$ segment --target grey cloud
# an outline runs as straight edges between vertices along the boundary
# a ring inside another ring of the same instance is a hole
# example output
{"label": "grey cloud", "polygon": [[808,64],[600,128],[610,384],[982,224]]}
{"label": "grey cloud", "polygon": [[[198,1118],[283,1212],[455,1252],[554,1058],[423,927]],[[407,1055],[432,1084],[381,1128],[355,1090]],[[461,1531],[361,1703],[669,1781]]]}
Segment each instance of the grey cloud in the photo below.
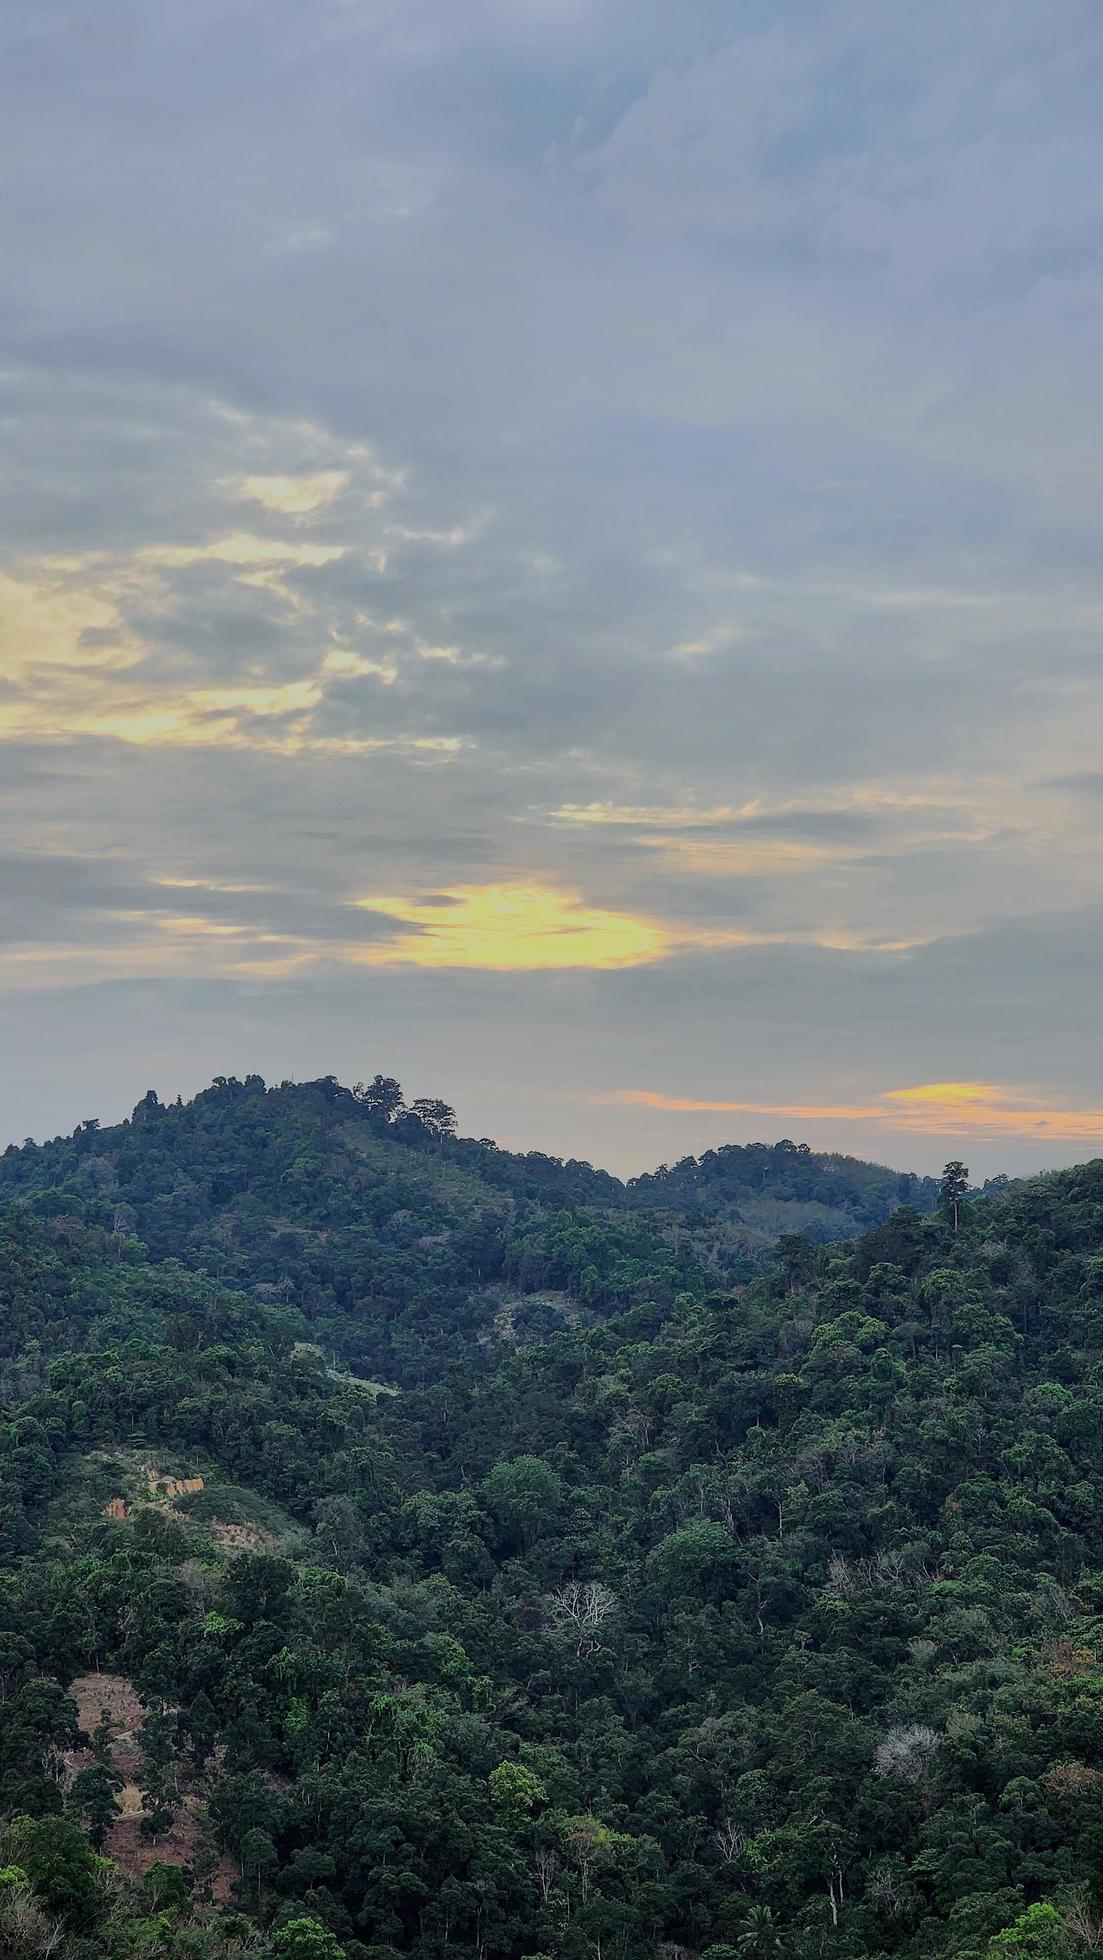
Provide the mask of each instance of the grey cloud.
{"label": "grey cloud", "polygon": [[149,887],[129,864],[28,851],[0,853],[0,942],[6,947],[47,939],[79,943],[87,936],[90,921],[101,915],[98,930],[105,930],[103,917],[148,904]]}
{"label": "grey cloud", "polygon": [[[727,825],[702,827],[709,831],[729,829],[735,834],[832,840],[844,840],[866,836],[878,827],[878,819],[869,813],[858,811],[807,808],[739,817]],[[690,825],[686,828],[692,831],[695,827]]]}
{"label": "grey cloud", "polygon": [[[802,948],[763,948],[613,975],[377,974],[368,997],[360,973],[274,986],[259,981],[82,987],[76,1014],[71,991],[0,1003],[0,1035],[11,1058],[9,1129],[43,1134],[84,1114],[122,1115],[151,1083],[164,1095],[188,1092],[215,1072],[258,1070],[272,1079],[334,1070],[353,1079],[386,1064],[415,1092],[445,1093],[471,1134],[495,1134],[514,1146],[575,1150],[627,1173],[728,1138],[776,1137],[802,1125],[764,1116],[670,1115],[600,1103],[602,1092],[630,1087],[774,1102],[814,1099],[850,1101],[915,1082],[959,1078],[1027,1085],[1055,1077],[1076,1083],[1076,1101],[1100,1106],[1103,1081],[1091,1044],[1084,989],[1094,985],[1101,918],[1097,913],[1033,927],[1025,924],[887,960]],[[937,1138],[895,1137],[866,1125],[816,1137],[906,1167],[937,1171],[946,1154]],[[968,1147],[976,1174],[1033,1169],[1089,1153],[1082,1147],[1002,1139]]]}
{"label": "grey cloud", "polygon": [[39,943],[83,943],[91,928],[101,941],[121,939],[137,925],[155,929],[163,920],[182,915],[253,931],[298,936],[317,942],[367,943],[394,933],[394,921],[355,904],[356,891],[338,887],[326,894],[289,886],[258,890],[221,888],[204,882],[160,883],[143,873],[135,862],[28,851],[0,854],[0,940],[6,948]]}
{"label": "grey cloud", "polygon": [[1095,770],[1087,770],[1058,775],[1044,779],[1040,787],[1060,790],[1075,795],[1081,795],[1091,798],[1103,795],[1103,771]]}
{"label": "grey cloud", "polygon": [[[525,877],[574,886],[590,901],[700,925],[941,933],[939,945],[897,959],[776,945],[612,976],[329,975],[318,987],[96,994],[103,1072],[56,1039],[61,1005],[23,1005],[40,1057],[18,1093],[32,1103],[64,1054],[77,1103],[137,1044],[134,1069],[263,1066],[359,1073],[365,1021],[379,1066],[426,1067],[419,1086],[446,1090],[461,1045],[475,1128],[516,1128],[511,1084],[527,1082],[534,1143],[592,1121],[613,1152],[629,1149],[625,1118],[561,1098],[642,1075],[660,1023],[696,1080],[747,1072],[802,1099],[832,1078],[1028,1072],[1080,1084],[1075,1032],[1089,1031],[1101,877],[1083,802],[1097,791],[1100,452],[1090,412],[1100,384],[1099,16],[1084,0],[1010,0],[985,18],[948,0],[909,10],[791,0],[586,0],[550,7],[491,0],[280,0],[259,19],[249,0],[168,8],[42,0],[4,15],[0,158],[13,185],[0,240],[13,279],[0,342],[5,570],[30,580],[44,558],[88,561],[60,584],[102,581],[146,656],[98,681],[104,700],[308,681],[335,646],[393,665],[395,678],[325,676],[305,732],[329,749],[134,747],[74,729],[57,745],[0,746],[0,802],[9,849],[67,853],[16,895],[15,926],[107,943],[121,909],[148,914],[156,875],[274,886],[266,895],[195,893],[208,918],[330,941],[378,929],[347,897]],[[819,844],[818,870],[752,879],[645,848],[633,833],[555,825],[561,804],[734,807],[758,798],[762,814],[679,833],[691,845]],[[228,564],[150,565],[148,550],[201,544],[234,531],[343,549],[343,557],[251,586]],[[347,470],[349,491],[305,519],[233,500],[240,477]],[[1037,946],[1068,945],[1055,1027]],[[483,666],[422,660],[422,644],[487,657]],[[289,730],[291,715],[246,721],[242,742]],[[91,668],[41,683],[71,701]],[[81,642],[89,657],[114,631],[93,621]],[[25,697],[13,664],[0,714]]]}

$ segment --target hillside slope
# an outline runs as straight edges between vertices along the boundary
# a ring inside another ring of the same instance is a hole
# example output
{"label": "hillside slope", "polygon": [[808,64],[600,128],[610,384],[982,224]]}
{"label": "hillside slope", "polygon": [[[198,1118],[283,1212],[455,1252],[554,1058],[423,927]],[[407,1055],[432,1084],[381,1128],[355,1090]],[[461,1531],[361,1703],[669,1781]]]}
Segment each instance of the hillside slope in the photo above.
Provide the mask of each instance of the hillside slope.
{"label": "hillside slope", "polygon": [[784,1140],[776,1144],[726,1145],[630,1181],[630,1200],[637,1208],[675,1216],[702,1230],[708,1221],[726,1228],[733,1242],[755,1251],[766,1248],[784,1234],[798,1232],[818,1243],[853,1237],[886,1219],[896,1207],[904,1204],[927,1214],[937,1202],[938,1181],[835,1153],[814,1153],[808,1146]]}
{"label": "hillside slope", "polygon": [[905,1208],[847,1247],[786,1238],[775,1266],[744,1289],[649,1298],[488,1360],[480,1349],[391,1398],[338,1378],[298,1337],[298,1308],[152,1258],[118,1232],[9,1212],[0,1233],[5,1419],[0,1431],[0,1951],[66,1954],[66,1960],[221,1960],[232,1953],[327,1960],[707,1955],[1063,1960],[1103,1939],[1103,1163],[967,1201],[960,1224]]}
{"label": "hillside slope", "polygon": [[122,1240],[136,1237],[156,1259],[174,1258],[234,1286],[297,1308],[306,1334],[359,1374],[404,1385],[429,1378],[461,1358],[491,1357],[504,1335],[515,1343],[545,1336],[579,1315],[606,1316],[645,1298],[662,1302],[746,1280],[777,1236],[799,1229],[822,1242],[882,1221],[903,1200],[931,1209],[936,1186],[851,1159],[819,1156],[793,1144],[729,1148],[625,1184],[585,1163],[499,1150],[491,1141],[458,1138],[447,1106],[426,1100],[406,1110],[397,1084],[385,1078],[353,1091],[331,1079],[268,1089],[259,1077],[220,1080],[189,1103],[163,1106],[151,1092],[127,1122],[107,1128],[85,1123],[71,1137],[7,1150],[0,1158],[0,1196],[23,1202],[42,1216],[67,1216]]}

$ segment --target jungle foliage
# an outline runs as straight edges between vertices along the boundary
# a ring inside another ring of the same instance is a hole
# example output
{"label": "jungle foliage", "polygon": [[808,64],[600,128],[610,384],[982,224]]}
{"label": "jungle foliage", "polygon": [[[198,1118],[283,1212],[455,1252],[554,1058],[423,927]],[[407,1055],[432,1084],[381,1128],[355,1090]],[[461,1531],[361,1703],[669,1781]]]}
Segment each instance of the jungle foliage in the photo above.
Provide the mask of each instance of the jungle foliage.
{"label": "jungle foliage", "polygon": [[[812,1960],[812,1956],[1060,1960],[1103,1944],[1103,1163],[978,1195],[954,1171],[934,1208],[888,1202],[870,1229],[843,1244],[787,1232],[738,1285],[715,1258],[691,1188],[722,1174],[681,1166],[629,1188],[590,1170],[459,1141],[443,1104],[413,1117],[327,1083],[267,1092],[248,1083],[5,1158],[0,1264],[0,1951],[87,1960],[261,1960],[652,1960]],[[124,1769],[109,1716],[80,1723],[70,1684],[89,1679],[129,1683],[145,1714]],[[140,1796],[143,1874],[116,1858],[124,1780]]]}

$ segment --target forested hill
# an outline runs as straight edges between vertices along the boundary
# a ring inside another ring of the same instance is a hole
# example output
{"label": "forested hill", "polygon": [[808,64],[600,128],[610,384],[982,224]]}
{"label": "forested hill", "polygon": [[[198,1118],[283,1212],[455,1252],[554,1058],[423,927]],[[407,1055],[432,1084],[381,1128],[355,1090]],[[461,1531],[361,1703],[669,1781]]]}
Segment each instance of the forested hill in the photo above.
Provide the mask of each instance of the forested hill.
{"label": "forested hill", "polygon": [[153,1252],[115,1222],[0,1211],[0,1954],[80,1960],[663,1960],[1076,1960],[1103,1945],[1103,1163],[981,1198],[952,1181],[935,1216],[904,1207],[852,1244],[821,1247],[789,1234],[771,1268],[742,1289],[655,1294],[496,1353],[457,1353],[445,1374],[389,1396],[330,1368],[277,1283],[244,1291]]}
{"label": "forested hill", "polygon": [[114,1240],[137,1239],[155,1259],[172,1258],[298,1314],[298,1331],[358,1375],[409,1386],[464,1358],[491,1358],[501,1346],[539,1339],[579,1318],[605,1317],[646,1298],[663,1303],[746,1281],[779,1236],[797,1231],[821,1243],[884,1221],[899,1203],[932,1210],[937,1185],[847,1157],[820,1155],[792,1142],[725,1147],[625,1184],[586,1163],[504,1151],[488,1140],[459,1138],[451,1108],[426,1098],[407,1105],[391,1077],[349,1090],[332,1078],[271,1088],[256,1076],[222,1079],[187,1103],[162,1105],[151,1091],[126,1122],[106,1129],[87,1121],[70,1137],[8,1149],[0,1158],[0,1194],[46,1217],[63,1216],[101,1229]]}
{"label": "forested hill", "polygon": [[760,1248],[795,1230],[818,1243],[855,1236],[886,1218],[897,1205],[905,1204],[926,1214],[936,1208],[938,1181],[835,1153],[820,1153],[786,1139],[774,1144],[726,1145],[631,1180],[628,1201],[643,1209],[667,1209],[689,1221],[724,1220],[739,1232],[748,1248]]}

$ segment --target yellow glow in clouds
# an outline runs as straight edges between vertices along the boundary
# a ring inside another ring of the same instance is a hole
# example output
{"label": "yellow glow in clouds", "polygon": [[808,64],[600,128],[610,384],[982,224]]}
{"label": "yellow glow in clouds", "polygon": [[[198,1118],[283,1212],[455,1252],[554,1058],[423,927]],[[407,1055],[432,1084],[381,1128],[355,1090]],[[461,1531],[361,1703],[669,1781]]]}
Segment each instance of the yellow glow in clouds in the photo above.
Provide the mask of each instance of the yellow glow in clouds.
{"label": "yellow glow in clouds", "polygon": [[946,1137],[983,1138],[1002,1136],[1069,1141],[1103,1141],[1103,1109],[1056,1107],[1001,1085],[976,1082],[945,1082],[885,1091],[868,1103],[814,1105],[755,1102],[676,1096],[649,1090],[613,1091],[597,1100],[635,1104],[663,1111],[747,1114],[804,1122],[872,1123],[884,1130]]}
{"label": "yellow glow in clouds", "polygon": [[887,1099],[910,1105],[934,1104],[941,1109],[953,1109],[962,1105],[981,1105],[988,1106],[999,1103],[1006,1093],[997,1085],[972,1081],[928,1084],[884,1092]]}
{"label": "yellow glow in clouds", "polygon": [[357,904],[416,929],[377,946],[368,946],[357,956],[366,963],[380,965],[407,963],[427,967],[475,968],[494,971],[584,968],[611,969],[636,965],[662,957],[667,944],[659,926],[631,915],[588,907],[576,894],[538,885],[505,884],[455,888],[421,900],[387,896],[362,898]]}

